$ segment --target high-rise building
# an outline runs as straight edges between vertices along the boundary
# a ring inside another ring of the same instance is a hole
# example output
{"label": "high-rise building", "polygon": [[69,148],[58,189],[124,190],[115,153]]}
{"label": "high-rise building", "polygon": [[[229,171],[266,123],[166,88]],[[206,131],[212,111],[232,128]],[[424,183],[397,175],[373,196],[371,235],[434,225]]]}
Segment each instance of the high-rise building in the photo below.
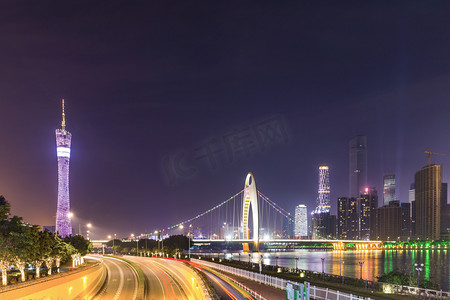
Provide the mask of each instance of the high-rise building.
{"label": "high-rise building", "polygon": [[319,213],[312,213],[312,239],[336,239],[336,216],[329,213],[331,212],[323,212]]}
{"label": "high-rise building", "polygon": [[312,213],[312,235],[313,239],[326,238],[335,238],[336,234],[336,225],[332,229],[333,216],[330,215],[330,204],[329,199],[330,193],[329,174],[329,170],[328,166],[319,166],[318,194],[317,202],[317,206]]}
{"label": "high-rise building", "polygon": [[318,198],[318,205],[316,209],[316,212],[329,212],[330,208],[330,203],[329,199],[330,193],[329,172],[329,170],[328,166],[319,166]]}
{"label": "high-rise building", "polygon": [[69,168],[71,140],[72,136],[71,133],[66,130],[65,125],[64,98],[62,101],[62,118],[61,129],[56,129],[56,142],[57,150],[58,172],[58,198],[57,205],[56,228],[57,234],[63,237],[71,235],[72,231],[70,211],[69,186]]}
{"label": "high-rise building", "polygon": [[359,235],[359,226],[357,208],[358,198],[338,197],[337,220],[337,233],[338,239],[347,240],[356,240]]}
{"label": "high-rise building", "polygon": [[397,240],[401,237],[402,233],[402,212],[399,201],[391,201],[389,204],[378,208],[374,210],[374,225],[371,234],[371,240],[377,240],[390,241]]}
{"label": "high-rise building", "polygon": [[296,206],[295,211],[295,225],[294,234],[296,238],[309,236],[308,235],[307,212],[307,208],[306,205],[301,204]]}
{"label": "high-rise building", "polygon": [[364,240],[369,240],[371,235],[373,212],[378,206],[378,199],[377,190],[374,188],[365,188],[364,193],[360,195],[359,204],[360,202],[359,225],[359,239]]}
{"label": "high-rise building", "polygon": [[362,192],[363,193],[364,189],[367,185],[367,136],[358,135],[351,140],[349,144],[349,197],[358,198]]}
{"label": "high-rise building", "polygon": [[290,213],[288,213],[288,217],[284,218],[283,217],[282,226],[282,238],[293,238],[294,234],[295,219],[295,215],[294,218],[292,218]]}
{"label": "high-rise building", "polygon": [[416,236],[422,239],[429,239],[436,240],[440,238],[441,225],[440,227],[441,219],[441,205],[442,201],[441,197],[442,189],[442,169],[441,165],[430,164],[424,167],[415,173],[415,179],[416,225]]}
{"label": "high-rise building", "polygon": [[447,241],[450,237],[450,205],[447,203],[448,199],[448,184],[446,183],[442,183],[441,188],[441,239],[447,239]]}
{"label": "high-rise building", "polygon": [[407,237],[411,236],[411,204],[408,202],[404,202],[400,203],[402,219],[402,236]]}
{"label": "high-rise building", "polygon": [[410,213],[411,221],[411,231],[410,235],[413,236],[415,236],[415,214],[416,216],[415,209],[415,186],[413,182],[410,186],[409,193],[409,201],[411,209]]}
{"label": "high-rise building", "polygon": [[395,174],[384,174],[383,179],[383,205],[388,205],[390,201],[392,201],[396,200],[396,183]]}

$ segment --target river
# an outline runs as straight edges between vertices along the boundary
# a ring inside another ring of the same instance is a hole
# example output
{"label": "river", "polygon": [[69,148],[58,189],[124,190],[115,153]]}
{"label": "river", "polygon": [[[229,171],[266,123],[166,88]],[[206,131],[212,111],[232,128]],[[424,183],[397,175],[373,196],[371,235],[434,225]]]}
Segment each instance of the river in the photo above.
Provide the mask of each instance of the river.
{"label": "river", "polygon": [[[376,277],[394,270],[398,270],[408,274],[412,271],[416,272],[414,266],[415,263],[424,264],[421,277],[439,284],[444,291],[450,291],[449,278],[450,274],[449,269],[450,258],[448,250],[373,250],[351,251],[339,251],[307,250],[301,250],[278,252],[250,253],[251,262],[258,263],[262,254],[263,258],[263,264],[295,268],[297,263],[299,269],[322,272],[322,262],[321,258],[324,258],[324,272],[339,275],[341,271],[343,276],[359,278],[361,270],[358,262],[364,262],[362,268],[362,278],[368,280],[377,281]],[[235,260],[249,261],[249,254],[235,252],[225,254],[226,259],[231,258]],[[215,257],[223,257],[225,255],[218,253],[214,253]]]}

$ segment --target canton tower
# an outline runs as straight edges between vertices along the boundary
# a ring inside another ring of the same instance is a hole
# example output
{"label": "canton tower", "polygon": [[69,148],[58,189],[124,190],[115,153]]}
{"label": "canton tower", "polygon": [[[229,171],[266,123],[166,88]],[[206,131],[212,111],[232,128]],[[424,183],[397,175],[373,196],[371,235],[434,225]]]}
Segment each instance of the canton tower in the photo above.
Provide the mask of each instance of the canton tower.
{"label": "canton tower", "polygon": [[64,237],[72,235],[72,229],[70,215],[69,183],[69,168],[70,154],[71,140],[72,136],[70,132],[66,131],[65,126],[64,98],[62,99],[62,118],[61,129],[56,129],[56,142],[57,150],[58,172],[58,199],[57,206],[56,229],[57,235]]}

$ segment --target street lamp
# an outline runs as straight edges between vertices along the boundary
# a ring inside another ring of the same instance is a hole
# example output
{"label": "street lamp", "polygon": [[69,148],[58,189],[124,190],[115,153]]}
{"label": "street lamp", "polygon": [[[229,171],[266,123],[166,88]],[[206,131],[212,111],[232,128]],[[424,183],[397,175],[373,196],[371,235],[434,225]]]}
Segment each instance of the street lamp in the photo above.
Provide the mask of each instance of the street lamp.
{"label": "street lamp", "polygon": [[417,285],[419,289],[420,286],[420,272],[423,270],[424,264],[417,264],[416,262],[415,267],[415,269],[418,273]]}
{"label": "street lamp", "polygon": [[364,262],[365,261],[360,262],[362,261],[359,262],[360,268],[360,280],[362,280],[362,269]]}
{"label": "street lamp", "polygon": [[189,261],[191,257],[191,244],[190,246],[191,240],[191,232],[192,224],[189,225],[189,229],[188,234],[189,232],[189,238],[188,236],[189,240],[188,239],[189,243],[189,247],[188,251]]}
{"label": "street lamp", "polygon": [[[138,240],[136,236],[136,240],[137,245],[136,246],[136,256],[138,256]],[[132,232],[131,237],[134,238],[135,236]]]}
{"label": "street lamp", "polygon": [[324,281],[324,262],[325,258],[321,258],[322,266],[322,278]]}
{"label": "street lamp", "polygon": [[340,275],[342,280],[342,284],[344,284],[344,277],[342,275],[342,265],[344,264],[344,260],[340,260],[340,270],[339,268],[340,272]]}
{"label": "street lamp", "polygon": [[87,232],[87,239],[90,239],[90,230],[89,230],[92,226],[92,224],[91,223],[87,223],[86,226],[88,228],[86,232]]}
{"label": "street lamp", "polygon": [[295,258],[296,264],[296,271],[298,271],[298,262],[299,258],[297,257]]}

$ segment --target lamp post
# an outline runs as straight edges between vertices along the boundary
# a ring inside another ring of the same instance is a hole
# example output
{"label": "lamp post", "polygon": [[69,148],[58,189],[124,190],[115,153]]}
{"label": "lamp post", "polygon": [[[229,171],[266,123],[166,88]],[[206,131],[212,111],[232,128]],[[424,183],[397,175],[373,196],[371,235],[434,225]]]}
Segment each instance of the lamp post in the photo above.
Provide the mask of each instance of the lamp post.
{"label": "lamp post", "polygon": [[274,257],[276,258],[276,267],[278,267],[278,256]]}
{"label": "lamp post", "polygon": [[322,266],[322,278],[324,281],[324,262],[325,258],[321,258]]}
{"label": "lamp post", "polygon": [[189,244],[188,255],[190,261],[191,255],[191,244],[190,246],[191,240],[191,232],[192,224],[190,224],[189,227],[189,238],[188,236],[189,240]]}
{"label": "lamp post", "polygon": [[[136,248],[136,256],[138,256],[138,240],[136,236],[136,242],[137,243]],[[131,234],[131,237],[134,238],[135,236],[134,234]]]}
{"label": "lamp post", "polygon": [[340,276],[342,280],[342,284],[344,284],[344,277],[342,275],[342,265],[344,264],[344,260],[340,260],[340,270],[339,268],[340,272]]}
{"label": "lamp post", "polygon": [[420,272],[423,270],[424,264],[417,264],[416,262],[415,266],[415,270],[418,272],[417,285],[419,289],[420,286]]}
{"label": "lamp post", "polygon": [[116,234],[114,234],[113,245],[113,253],[115,256],[116,252],[115,245]]}
{"label": "lamp post", "polygon": [[298,270],[298,262],[299,258],[297,257],[295,258],[296,264],[295,266],[297,267],[295,267],[297,272]]}
{"label": "lamp post", "polygon": [[360,270],[360,280],[362,280],[362,269],[364,262],[365,261],[361,261],[359,262]]}
{"label": "lamp post", "polygon": [[90,233],[90,227],[91,229],[92,225],[91,223],[87,223],[86,226],[88,228],[89,228],[87,231],[87,239],[90,240],[90,235],[89,237]]}

